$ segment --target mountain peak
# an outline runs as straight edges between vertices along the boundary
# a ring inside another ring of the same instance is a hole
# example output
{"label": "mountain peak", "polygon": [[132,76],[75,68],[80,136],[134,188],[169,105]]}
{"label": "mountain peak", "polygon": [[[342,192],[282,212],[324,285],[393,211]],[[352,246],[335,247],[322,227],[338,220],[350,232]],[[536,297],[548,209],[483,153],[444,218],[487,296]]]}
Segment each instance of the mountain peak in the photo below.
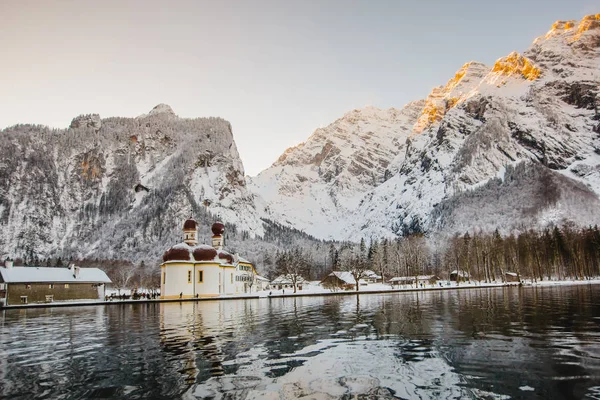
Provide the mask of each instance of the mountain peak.
{"label": "mountain peak", "polygon": [[87,114],[85,115],[81,115],[72,119],[70,126],[71,129],[86,127],[90,127],[99,130],[102,125],[101,117],[97,114]]}
{"label": "mountain peak", "polygon": [[[581,21],[571,20],[566,21],[560,20],[556,21],[552,26],[549,32],[543,37],[548,38],[562,34],[566,32],[574,35],[574,40],[577,40],[585,32],[594,29],[600,28],[600,13],[598,14],[587,15],[583,17]],[[573,29],[577,26],[577,30]]]}
{"label": "mountain peak", "polygon": [[590,36],[596,39],[592,39],[592,47],[597,47],[600,42],[598,38],[600,35],[600,14],[585,15],[580,21],[574,20],[559,20],[554,23],[549,31],[543,36],[537,38],[534,42],[534,44],[538,44],[541,42],[546,42],[555,38],[561,38],[569,44],[579,41],[583,36]]}
{"label": "mountain peak", "polygon": [[492,69],[493,72],[503,76],[520,76],[530,81],[535,80],[540,77],[541,73],[540,69],[534,65],[532,61],[526,57],[523,56],[517,52],[512,52],[508,55],[497,60]]}
{"label": "mountain peak", "polygon": [[175,114],[172,108],[168,105],[164,103],[161,103],[156,106],[150,111],[148,115],[152,115],[161,114],[165,113],[168,114],[175,116]]}
{"label": "mountain peak", "polygon": [[445,85],[434,88],[427,98],[421,114],[415,125],[414,130],[415,133],[421,133],[430,126],[435,123],[441,121],[447,111],[466,98],[471,91],[475,89],[490,70],[490,68],[484,64],[476,61],[472,61],[463,65]]}

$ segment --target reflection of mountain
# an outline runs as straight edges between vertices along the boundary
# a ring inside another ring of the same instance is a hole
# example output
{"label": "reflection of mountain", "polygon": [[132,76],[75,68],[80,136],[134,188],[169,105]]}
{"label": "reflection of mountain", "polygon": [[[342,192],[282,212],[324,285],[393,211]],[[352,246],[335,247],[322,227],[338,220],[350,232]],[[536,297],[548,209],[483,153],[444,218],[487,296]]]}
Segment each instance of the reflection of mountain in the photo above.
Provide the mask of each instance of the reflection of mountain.
{"label": "reflection of mountain", "polygon": [[[188,390],[186,398],[214,397],[219,398],[316,398],[333,399],[358,396],[383,399],[402,398],[429,398],[431,393],[448,398],[457,398],[469,395],[467,390],[460,387],[461,379],[433,348],[430,340],[407,340],[380,329],[374,318],[387,312],[393,326],[401,315],[412,315],[414,324],[420,313],[419,303],[412,298],[402,298],[408,307],[398,307],[397,299],[386,304],[387,297],[370,296],[336,298],[318,298],[274,299],[259,303],[259,322],[262,338],[247,350],[226,361],[225,365],[238,364],[234,374],[227,374],[199,382]],[[380,307],[383,301],[385,310],[382,314]]]}
{"label": "reflection of mountain", "polygon": [[[235,331],[237,339],[215,334],[222,346],[224,374],[200,380],[187,391],[190,398],[206,396],[253,396],[257,398],[282,395],[292,398],[307,396],[333,398],[349,395],[384,398],[494,397],[508,395],[519,397],[521,387],[532,387],[544,398],[555,398],[557,393],[576,393],[580,399],[593,381],[587,379],[600,369],[600,363],[591,362],[600,351],[597,341],[598,335],[588,336],[596,330],[589,318],[600,310],[589,305],[590,288],[586,287],[569,288],[524,289],[508,288],[418,293],[377,296],[276,299],[259,301],[252,313],[253,323]],[[242,320],[249,314],[237,307],[238,314],[231,317]],[[220,329],[231,329],[227,322],[220,325]],[[584,365],[580,362],[582,354],[589,359]],[[238,346],[241,340],[246,346],[245,351]]]}
{"label": "reflection of mountain", "polygon": [[600,329],[596,321],[600,312],[600,286],[582,285],[571,287],[475,289],[438,292],[218,301],[191,303],[144,304],[3,311],[0,323],[0,351],[3,355],[0,373],[0,398],[62,397],[67,393],[69,398],[276,398],[283,397],[355,398],[470,398],[529,397],[520,388],[532,388],[539,398],[583,398],[600,384]]}

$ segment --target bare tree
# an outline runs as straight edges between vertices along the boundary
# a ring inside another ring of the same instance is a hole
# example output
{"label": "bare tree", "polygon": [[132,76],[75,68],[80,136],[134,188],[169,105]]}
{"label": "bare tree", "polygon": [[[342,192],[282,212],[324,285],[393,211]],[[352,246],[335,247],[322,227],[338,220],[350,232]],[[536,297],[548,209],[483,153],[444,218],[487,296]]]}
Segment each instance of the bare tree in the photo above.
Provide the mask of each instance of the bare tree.
{"label": "bare tree", "polygon": [[246,271],[245,276],[247,286],[248,284],[249,289],[249,293],[251,293],[252,287],[254,283],[255,277],[254,271]]}
{"label": "bare tree", "polygon": [[428,257],[428,253],[424,237],[421,235],[412,235],[402,241],[402,249],[405,259],[405,263],[406,275],[407,277],[411,275],[415,276],[415,286],[418,286],[418,275],[423,275]]}
{"label": "bare tree", "polygon": [[277,273],[290,280],[292,284],[294,293],[296,294],[298,282],[301,281],[308,272],[309,266],[304,257],[303,251],[299,248],[295,248],[294,250],[287,252],[280,253],[280,254],[276,261],[275,265]]}
{"label": "bare tree", "polygon": [[118,291],[119,295],[122,289],[131,288],[130,285],[132,281],[136,274],[137,269],[135,265],[131,263],[125,263],[114,267],[110,272],[109,278],[111,278],[113,285]]}
{"label": "bare tree", "polygon": [[341,262],[342,270],[350,272],[355,282],[356,287],[356,291],[359,291],[360,280],[366,277],[366,272],[368,269],[369,264],[368,264],[366,256],[363,256],[363,254],[357,254],[352,251],[348,252],[342,257]]}

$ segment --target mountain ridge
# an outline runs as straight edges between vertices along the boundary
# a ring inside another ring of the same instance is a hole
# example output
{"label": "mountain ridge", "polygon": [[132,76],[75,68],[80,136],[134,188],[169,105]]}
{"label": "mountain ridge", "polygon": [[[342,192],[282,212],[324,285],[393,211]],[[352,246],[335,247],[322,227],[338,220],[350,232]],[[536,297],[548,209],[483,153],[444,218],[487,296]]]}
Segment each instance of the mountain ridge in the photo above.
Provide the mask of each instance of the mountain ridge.
{"label": "mountain ridge", "polygon": [[449,235],[467,230],[499,230],[506,233],[528,226],[534,228],[570,222],[580,225],[600,222],[596,211],[600,189],[600,13],[577,21],[559,21],[522,53],[512,52],[489,66],[474,61],[464,64],[446,83],[433,89],[427,98],[410,102],[401,108],[380,109],[372,107],[351,110],[327,126],[315,130],[305,141],[285,151],[271,166],[254,177],[247,177],[235,144],[231,124],[222,118],[181,118],[165,103],[135,118],[101,118],[97,113],[75,116],[67,129],[54,129],[38,125],[17,125],[0,131],[0,244],[5,256],[94,258],[101,257],[156,261],[169,244],[179,242],[180,222],[193,214],[201,223],[200,237],[209,236],[208,227],[217,217],[228,223],[233,247],[259,260],[278,250],[279,245],[265,240],[291,228],[305,232],[307,236],[288,234],[297,238],[278,242],[287,246],[295,240],[309,242],[315,239],[358,240],[362,238],[396,237],[416,233]]}
{"label": "mountain ridge", "polygon": [[[600,153],[598,135],[600,131],[598,89],[600,78],[600,13],[576,21],[555,23],[548,33],[535,39],[531,47],[521,54],[514,52],[500,58],[490,67],[478,62],[465,63],[445,85],[434,88],[425,100],[420,100],[417,118],[395,128],[396,137],[405,137],[403,148],[392,158],[382,161],[390,166],[386,177],[369,188],[351,182],[346,185],[346,195],[358,201],[356,209],[339,207],[333,200],[344,193],[329,185],[318,194],[308,192],[304,186],[314,187],[316,182],[303,183],[293,179],[295,170],[273,172],[275,165],[250,180],[250,189],[266,199],[266,208],[273,218],[279,218],[291,225],[301,226],[312,235],[323,238],[350,239],[360,237],[389,237],[421,231],[435,233],[440,224],[429,219],[436,205],[466,191],[472,190],[501,175],[507,167],[525,163],[538,163],[586,186],[596,197],[600,192],[598,172],[600,168],[596,155]],[[279,201],[271,194],[286,187],[282,196],[295,197],[295,209],[300,204],[318,204],[323,208],[317,218],[292,212],[291,201]],[[531,223],[538,226],[573,220],[567,209],[554,213],[555,219],[541,218]],[[498,219],[498,227],[507,232],[517,226],[517,221]],[[286,151],[286,159],[301,151],[304,143]],[[390,134],[384,127],[376,133],[382,137]],[[354,160],[343,160],[338,164],[341,168]],[[266,182],[275,179],[279,181],[271,188]],[[323,129],[336,130],[335,122]],[[315,154],[320,148],[313,144]],[[337,227],[324,229],[323,225]],[[349,126],[349,132],[357,126]]]}
{"label": "mountain ridge", "polygon": [[56,129],[32,125],[18,125],[1,130],[0,169],[0,225],[3,229],[0,235],[0,245],[4,252],[43,258],[57,254],[81,258],[102,255],[112,258],[137,259],[158,258],[162,250],[155,243],[175,241],[179,235],[178,224],[193,213],[203,212],[236,224],[240,231],[247,231],[251,236],[263,234],[263,224],[255,212],[253,196],[247,191],[243,167],[236,148],[230,123],[220,118],[204,118],[186,119],[177,117],[171,108],[163,104],[156,107],[149,113],[135,118],[113,117],[102,119],[96,113],[74,117],[68,129]]}

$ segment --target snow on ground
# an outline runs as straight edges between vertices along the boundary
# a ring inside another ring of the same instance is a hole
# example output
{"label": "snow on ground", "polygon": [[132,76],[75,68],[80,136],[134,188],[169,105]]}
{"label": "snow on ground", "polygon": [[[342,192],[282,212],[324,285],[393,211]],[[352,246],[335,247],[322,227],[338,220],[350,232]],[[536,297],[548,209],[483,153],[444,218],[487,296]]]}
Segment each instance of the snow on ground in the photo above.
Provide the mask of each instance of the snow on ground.
{"label": "snow on ground", "polygon": [[[463,282],[458,285],[454,282],[440,281],[436,285],[427,284],[416,288],[412,285],[397,285],[392,288],[389,284],[378,283],[361,286],[359,292],[363,294],[388,292],[392,293],[427,290],[451,290],[456,289],[517,286],[517,282],[504,283],[500,282]],[[303,285],[302,289],[294,293],[292,289],[272,290],[265,290],[229,295],[224,295],[210,300],[233,298],[262,298],[287,296],[317,296],[337,293],[342,294],[356,294],[356,290],[340,290],[334,291],[321,287],[317,280]],[[57,301],[50,303],[29,304],[24,307],[40,307],[58,305],[90,305],[94,303],[103,304],[115,303],[124,300],[131,302],[131,295],[133,291],[129,289],[123,289],[107,288],[105,292],[105,301],[97,299],[86,299],[63,301]],[[589,284],[600,284],[600,277],[587,280],[548,280],[533,282],[527,280],[523,281],[524,286],[544,287]],[[148,299],[141,296],[133,301],[145,302],[150,301],[161,302],[159,291],[153,291],[145,289],[137,289],[138,294],[154,294],[154,298]],[[7,306],[18,308],[23,306]],[[190,301],[194,299],[184,299]],[[119,299],[120,295],[124,297]]]}
{"label": "snow on ground", "polygon": [[[473,288],[511,286],[517,286],[519,282],[514,282],[504,283],[499,281],[488,283],[476,281],[456,283],[448,281],[439,281],[435,284],[423,284],[415,288],[415,285],[396,285],[392,286],[386,283],[376,283],[360,286],[359,293],[365,293],[363,294],[385,292],[411,291],[432,290],[450,290],[458,288]],[[271,289],[228,295],[219,296],[222,298],[248,297],[248,296],[265,298],[271,296],[317,295],[337,293],[343,293],[352,294],[357,292],[354,290],[346,290],[340,289],[335,291],[322,287],[318,281],[312,281],[307,284],[303,284],[301,291],[299,288],[294,294],[293,289],[286,288],[277,290]],[[534,282],[527,280],[522,281],[524,286],[532,286],[541,287],[561,285],[596,284],[600,284],[600,277],[587,280],[547,280]],[[120,295],[130,296],[132,292],[130,289],[121,289],[120,292],[116,289],[112,288],[106,288],[106,297]],[[138,294],[147,293],[152,293],[152,291],[145,289],[137,289]]]}
{"label": "snow on ground", "polygon": [[[386,283],[376,283],[360,286],[359,293],[395,291],[444,290],[462,288],[472,288],[509,286],[518,286],[518,282],[506,282],[497,281],[488,283],[476,281],[458,283],[447,281],[439,281],[435,284],[421,284],[417,287],[414,285],[396,285],[392,286]],[[252,295],[258,295],[259,297],[280,296],[305,295],[313,295],[337,293],[356,293],[356,290],[346,290],[340,289],[335,291],[322,287],[319,283],[314,281],[304,285],[295,294],[292,289],[270,290],[265,290],[237,295],[232,295],[227,297],[236,297]],[[561,285],[594,284],[600,284],[600,277],[588,280],[547,280],[535,282],[528,280],[523,281],[523,286],[534,286],[538,287]]]}

